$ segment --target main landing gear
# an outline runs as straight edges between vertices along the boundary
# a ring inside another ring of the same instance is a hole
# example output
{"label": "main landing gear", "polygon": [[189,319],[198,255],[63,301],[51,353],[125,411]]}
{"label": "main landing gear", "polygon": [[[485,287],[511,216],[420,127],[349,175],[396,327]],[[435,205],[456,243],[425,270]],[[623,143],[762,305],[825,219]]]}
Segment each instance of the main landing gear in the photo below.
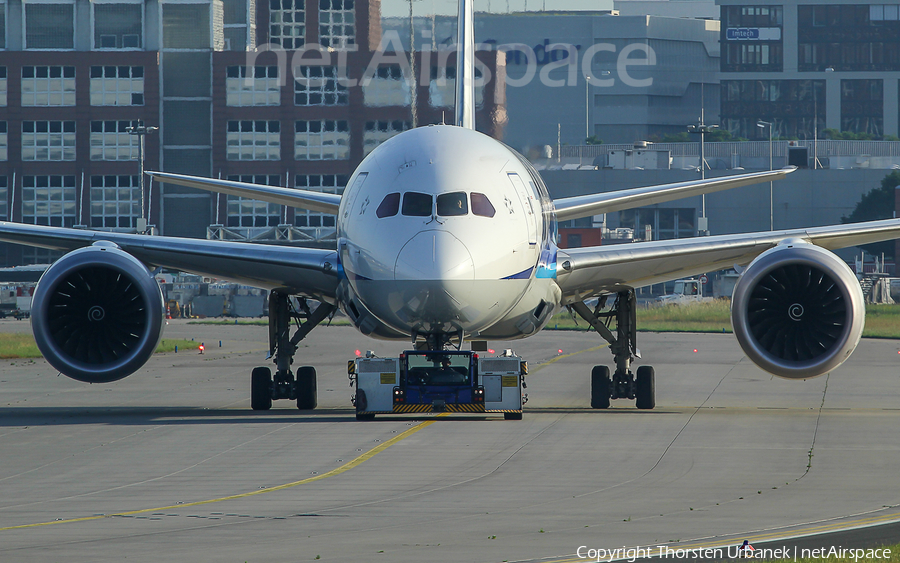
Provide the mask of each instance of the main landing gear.
{"label": "main landing gear", "polygon": [[[269,410],[274,399],[288,399],[296,401],[298,409],[305,410],[314,409],[317,405],[316,371],[314,367],[304,366],[297,369],[296,375],[290,370],[298,343],[310,333],[312,329],[335,312],[336,306],[321,302],[316,309],[311,311],[306,298],[300,298],[298,307],[292,306],[290,296],[283,292],[271,291],[269,298],[269,358],[273,357],[276,369],[274,378],[269,367],[258,367],[253,370],[251,376],[251,406],[253,410]],[[297,328],[292,338],[290,335],[290,319],[296,320]]]}
{"label": "main landing gear", "polygon": [[[634,289],[616,293],[616,299],[610,311],[602,311],[607,301],[607,296],[602,297],[593,311],[583,302],[578,302],[570,306],[576,313],[590,324],[610,345],[615,364],[615,371],[611,376],[608,366],[594,366],[591,376],[591,407],[597,409],[609,408],[611,399],[634,399],[638,409],[653,409],[655,405],[655,372],[651,366],[642,366],[637,369],[636,375],[631,372],[631,362],[641,355],[636,346],[636,303]],[[616,325],[614,335],[608,325],[614,317]]]}

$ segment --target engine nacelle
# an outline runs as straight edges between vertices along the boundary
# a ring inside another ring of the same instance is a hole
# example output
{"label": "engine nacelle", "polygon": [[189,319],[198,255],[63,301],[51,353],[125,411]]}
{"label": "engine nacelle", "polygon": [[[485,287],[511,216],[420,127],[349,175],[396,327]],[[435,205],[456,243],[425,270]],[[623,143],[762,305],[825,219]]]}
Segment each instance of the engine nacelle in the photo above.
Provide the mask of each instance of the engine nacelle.
{"label": "engine nacelle", "polygon": [[845,263],[831,252],[798,239],[784,241],[776,247],[765,252],[750,264],[735,286],[731,314],[734,332],[744,352],[759,367],[777,376],[792,379],[806,379],[824,374],[840,366],[855,349],[863,331],[865,316],[864,296],[857,278]]}
{"label": "engine nacelle", "polygon": [[165,307],[158,283],[142,263],[110,242],[100,242],[65,255],[45,272],[34,291],[31,316],[32,328],[38,348],[50,364],[61,373],[76,380],[94,383],[112,382],[132,374],[148,360],[159,344],[165,317]]}

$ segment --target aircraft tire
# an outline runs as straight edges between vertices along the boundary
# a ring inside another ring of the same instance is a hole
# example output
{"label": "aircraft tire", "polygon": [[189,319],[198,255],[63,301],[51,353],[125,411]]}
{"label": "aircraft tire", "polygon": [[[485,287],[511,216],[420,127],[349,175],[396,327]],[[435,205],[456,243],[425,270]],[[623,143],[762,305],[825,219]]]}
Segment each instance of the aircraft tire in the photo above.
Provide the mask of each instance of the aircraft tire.
{"label": "aircraft tire", "polygon": [[251,409],[259,411],[268,410],[272,407],[271,388],[272,379],[271,371],[268,367],[257,367],[252,370],[251,379]]}
{"label": "aircraft tire", "polygon": [[295,382],[297,393],[297,408],[301,410],[311,410],[316,408],[317,404],[317,392],[316,371],[314,367],[308,366],[303,366],[298,369]]}
{"label": "aircraft tire", "polygon": [[644,410],[649,410],[654,408],[656,404],[655,399],[655,371],[653,367],[649,366],[642,366],[638,368],[636,375],[636,408]]}
{"label": "aircraft tire", "polygon": [[591,408],[596,409],[607,409],[610,405],[610,374],[608,366],[599,365],[592,368],[591,381]]}

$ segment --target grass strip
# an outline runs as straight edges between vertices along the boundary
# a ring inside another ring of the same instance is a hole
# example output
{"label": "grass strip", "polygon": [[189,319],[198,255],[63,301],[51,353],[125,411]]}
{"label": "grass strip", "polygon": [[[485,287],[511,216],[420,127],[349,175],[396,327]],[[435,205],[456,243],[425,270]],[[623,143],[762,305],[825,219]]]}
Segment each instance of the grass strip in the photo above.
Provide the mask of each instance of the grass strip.
{"label": "grass strip", "polygon": [[[43,356],[38,349],[32,334],[28,333],[0,333],[0,359],[37,358]],[[188,340],[172,339],[163,339],[157,348],[156,353],[165,353],[174,352],[176,346],[181,350],[197,350],[200,343]]]}
{"label": "grass strip", "polygon": [[[638,330],[644,332],[679,332],[732,333],[730,314],[730,300],[716,300],[710,302],[642,308],[637,309],[637,318]],[[900,305],[867,305],[865,327],[862,337],[871,338],[881,338],[900,339]],[[566,330],[587,331],[591,330],[585,321],[579,318],[577,324],[567,312],[563,311],[555,316],[546,327],[550,330]]]}

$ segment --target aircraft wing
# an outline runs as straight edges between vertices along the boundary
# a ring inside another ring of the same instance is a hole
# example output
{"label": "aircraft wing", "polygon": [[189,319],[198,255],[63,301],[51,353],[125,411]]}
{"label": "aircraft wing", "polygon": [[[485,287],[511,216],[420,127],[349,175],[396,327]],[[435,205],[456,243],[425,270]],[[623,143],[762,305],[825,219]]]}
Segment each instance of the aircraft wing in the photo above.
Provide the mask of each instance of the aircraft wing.
{"label": "aircraft wing", "polygon": [[229,280],[266,289],[284,289],[294,294],[303,295],[323,301],[333,302],[338,282],[336,251],[327,250],[196,239],[128,234],[0,222],[0,240],[13,243],[56,250],[69,251],[101,241],[112,242],[146,264]]}
{"label": "aircraft wing", "polygon": [[782,179],[788,174],[796,170],[796,167],[788,167],[780,170],[729,176],[724,177],[629,189],[610,192],[565,198],[554,200],[558,220],[563,221],[660,203],[708,193],[732,189],[738,187]]}
{"label": "aircraft wing", "polygon": [[797,238],[830,250],[900,238],[900,219],[793,230],[690,238],[561,250],[558,256],[558,282],[563,292],[563,304],[583,300],[602,293],[620,292],[623,287],[640,287],[746,264],[763,252],[790,238]]}
{"label": "aircraft wing", "polygon": [[342,196],[306,190],[263,185],[216,179],[159,172],[145,172],[160,182],[170,183],[207,191],[242,197],[330,214],[337,215]]}

